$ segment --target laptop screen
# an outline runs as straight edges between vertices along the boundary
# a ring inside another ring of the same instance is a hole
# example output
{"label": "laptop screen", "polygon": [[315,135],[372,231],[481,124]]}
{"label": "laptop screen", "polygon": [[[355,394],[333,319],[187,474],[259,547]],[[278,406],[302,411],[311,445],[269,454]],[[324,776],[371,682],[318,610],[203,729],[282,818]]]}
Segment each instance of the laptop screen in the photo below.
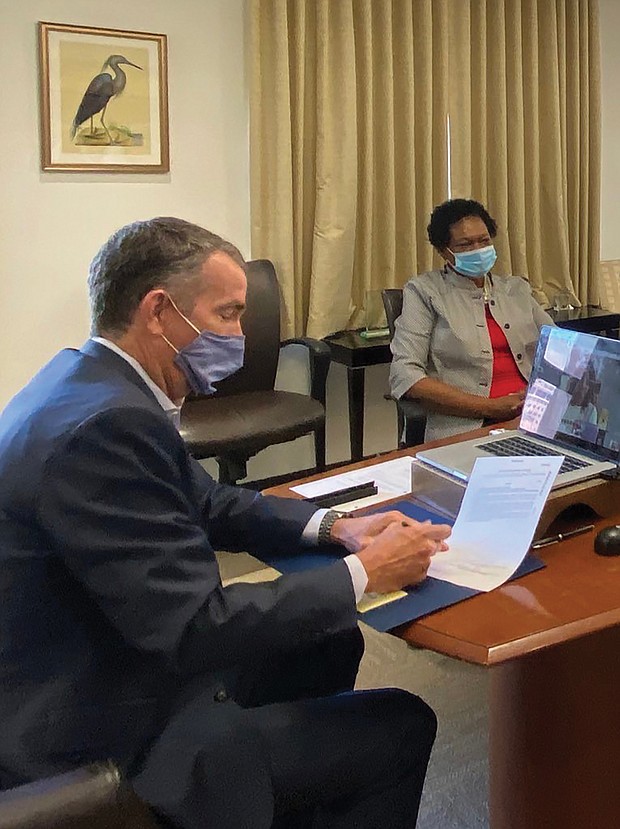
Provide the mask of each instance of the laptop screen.
{"label": "laptop screen", "polygon": [[542,326],[519,427],[530,434],[551,439],[560,444],[580,449],[599,459],[617,462],[620,456],[620,341],[550,326]]}

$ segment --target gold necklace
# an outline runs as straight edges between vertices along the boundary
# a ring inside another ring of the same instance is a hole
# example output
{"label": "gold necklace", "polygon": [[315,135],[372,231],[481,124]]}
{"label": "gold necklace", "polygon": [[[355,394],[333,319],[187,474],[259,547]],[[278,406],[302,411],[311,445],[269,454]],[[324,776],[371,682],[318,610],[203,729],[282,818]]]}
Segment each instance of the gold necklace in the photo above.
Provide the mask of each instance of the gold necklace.
{"label": "gold necklace", "polygon": [[489,302],[492,292],[492,285],[488,276],[489,275],[485,275],[483,285],[483,298],[485,305]]}

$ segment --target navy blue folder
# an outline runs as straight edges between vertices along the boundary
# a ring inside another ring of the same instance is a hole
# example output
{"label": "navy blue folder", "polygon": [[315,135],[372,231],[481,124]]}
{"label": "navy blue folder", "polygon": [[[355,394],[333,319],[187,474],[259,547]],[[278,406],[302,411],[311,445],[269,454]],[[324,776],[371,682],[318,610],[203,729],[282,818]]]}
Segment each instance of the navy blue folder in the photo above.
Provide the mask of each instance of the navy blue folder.
{"label": "navy blue folder", "polygon": [[[482,591],[456,585],[433,577],[427,577],[422,583],[406,590],[407,596],[372,610],[359,614],[359,619],[379,631],[383,632],[474,596]],[[319,547],[302,554],[278,555],[263,558],[266,563],[284,573],[296,572],[317,567],[328,565],[347,554],[339,546]],[[429,520],[433,523],[453,523],[453,521],[430,511],[408,500],[404,500],[378,509],[377,512],[397,510],[418,521]],[[513,576],[511,580],[543,568],[545,564],[534,555],[528,554]]]}

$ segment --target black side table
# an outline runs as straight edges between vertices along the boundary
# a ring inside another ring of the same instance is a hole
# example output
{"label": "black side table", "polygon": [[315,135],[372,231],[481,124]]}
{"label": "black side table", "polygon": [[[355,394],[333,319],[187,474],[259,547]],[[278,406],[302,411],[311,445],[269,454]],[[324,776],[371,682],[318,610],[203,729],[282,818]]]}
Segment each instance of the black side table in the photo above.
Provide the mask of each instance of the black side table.
{"label": "black side table", "polygon": [[617,339],[619,335],[620,323],[620,313],[593,306],[583,306],[579,308],[563,310],[548,309],[548,313],[559,327],[582,332],[597,334],[602,333],[604,336]]}
{"label": "black side table", "polygon": [[391,362],[390,339],[389,335],[368,339],[361,337],[359,331],[341,331],[323,338],[330,348],[332,360],[347,367],[349,424],[351,455],[352,462],[363,459],[364,409],[365,369],[369,366]]}

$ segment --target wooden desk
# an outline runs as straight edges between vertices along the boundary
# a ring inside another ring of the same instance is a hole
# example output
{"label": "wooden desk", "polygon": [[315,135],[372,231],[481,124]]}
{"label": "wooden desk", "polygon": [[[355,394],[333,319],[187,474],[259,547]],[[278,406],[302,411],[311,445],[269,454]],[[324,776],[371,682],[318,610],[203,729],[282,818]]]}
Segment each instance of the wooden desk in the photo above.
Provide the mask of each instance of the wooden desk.
{"label": "wooden desk", "polygon": [[[538,550],[547,567],[491,592],[477,596],[394,631],[408,642],[490,668],[490,809],[492,829],[617,829],[620,812],[620,786],[617,781],[620,745],[620,557],[604,558],[593,553],[593,537],[600,527],[620,521],[620,502],[616,517],[595,521],[596,531]],[[375,462],[403,455],[414,455],[418,447],[393,453]],[[269,491],[282,495],[291,494],[286,486]]]}
{"label": "wooden desk", "polygon": [[[491,666],[489,767],[490,771],[490,812],[492,829],[531,829],[535,827],[595,827],[599,829],[617,828],[620,803],[617,766],[620,753],[620,716],[618,704],[620,678],[620,559],[599,557],[593,551],[594,532],[538,550],[548,568],[420,620],[398,632],[406,641],[476,663]],[[596,522],[598,528],[614,522],[608,519]],[[620,522],[620,508],[614,521]]]}

